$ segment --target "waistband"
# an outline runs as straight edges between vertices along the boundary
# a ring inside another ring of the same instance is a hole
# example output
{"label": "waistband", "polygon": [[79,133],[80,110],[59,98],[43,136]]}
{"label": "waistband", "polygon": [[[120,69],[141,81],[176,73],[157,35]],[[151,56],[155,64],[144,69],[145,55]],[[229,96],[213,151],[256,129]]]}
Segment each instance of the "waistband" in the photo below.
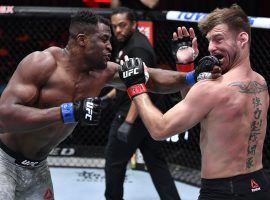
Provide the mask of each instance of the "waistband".
{"label": "waistband", "polygon": [[266,174],[263,169],[261,169],[250,173],[226,178],[210,179],[201,179],[201,188],[203,189],[220,190],[228,193],[235,194],[235,193],[240,194],[245,193],[256,192],[261,190],[268,189],[269,185],[269,178]]}
{"label": "waistband", "polygon": [[9,161],[11,161],[11,162],[21,166],[30,168],[37,167],[41,166],[42,165],[46,162],[46,158],[41,160],[37,160],[29,159],[23,156],[22,154],[15,152],[8,147],[0,140],[0,148],[1,148],[3,153],[5,153]]}

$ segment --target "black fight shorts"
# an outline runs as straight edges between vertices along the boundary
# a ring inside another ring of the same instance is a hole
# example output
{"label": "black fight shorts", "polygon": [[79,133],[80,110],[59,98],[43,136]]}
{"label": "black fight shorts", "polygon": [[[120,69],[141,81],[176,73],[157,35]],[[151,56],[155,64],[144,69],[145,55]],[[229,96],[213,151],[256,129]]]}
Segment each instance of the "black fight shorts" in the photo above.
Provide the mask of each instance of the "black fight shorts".
{"label": "black fight shorts", "polygon": [[200,196],[198,200],[270,200],[270,180],[269,175],[264,172],[264,170],[259,170],[254,172],[247,174],[226,178],[212,179],[202,179],[201,184]]}

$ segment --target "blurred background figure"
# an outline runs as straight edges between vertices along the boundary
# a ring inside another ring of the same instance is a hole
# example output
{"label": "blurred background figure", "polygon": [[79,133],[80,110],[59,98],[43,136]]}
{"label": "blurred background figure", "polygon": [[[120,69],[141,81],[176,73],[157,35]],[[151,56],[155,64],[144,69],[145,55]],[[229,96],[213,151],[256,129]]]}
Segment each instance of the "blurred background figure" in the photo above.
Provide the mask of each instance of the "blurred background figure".
{"label": "blurred background figure", "polygon": [[[113,88],[108,94],[102,97],[103,101],[103,105],[109,105],[110,100],[115,98],[115,104],[116,114],[112,122],[105,154],[106,163],[105,167],[106,185],[105,196],[107,200],[118,200],[123,199],[123,187],[127,165],[131,157],[135,152],[137,148],[139,148],[143,156],[145,163],[150,174],[155,187],[159,195],[161,200],[176,200],[180,199],[173,179],[170,173],[166,162],[162,154],[161,146],[160,142],[153,140],[138,115],[135,107],[131,102],[126,92],[114,89]],[[138,31],[134,12],[130,9],[125,7],[120,7],[112,12],[111,20],[113,31],[115,36],[115,40],[113,44],[115,58],[114,59],[117,63],[127,55],[130,57],[140,57],[145,62],[147,66],[156,67],[156,56],[154,51],[146,36]],[[158,106],[160,95],[151,95],[153,102],[154,100]]]}

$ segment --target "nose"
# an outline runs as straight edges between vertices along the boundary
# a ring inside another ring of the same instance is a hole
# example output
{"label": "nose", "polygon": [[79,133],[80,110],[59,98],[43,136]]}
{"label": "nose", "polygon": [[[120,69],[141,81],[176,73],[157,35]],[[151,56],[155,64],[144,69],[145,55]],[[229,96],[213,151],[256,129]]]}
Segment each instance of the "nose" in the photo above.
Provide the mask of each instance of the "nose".
{"label": "nose", "polygon": [[106,47],[111,53],[112,49],[112,46],[110,42],[108,42],[106,46]]}
{"label": "nose", "polygon": [[116,26],[115,31],[116,35],[117,34],[121,32],[121,28],[118,26]]}

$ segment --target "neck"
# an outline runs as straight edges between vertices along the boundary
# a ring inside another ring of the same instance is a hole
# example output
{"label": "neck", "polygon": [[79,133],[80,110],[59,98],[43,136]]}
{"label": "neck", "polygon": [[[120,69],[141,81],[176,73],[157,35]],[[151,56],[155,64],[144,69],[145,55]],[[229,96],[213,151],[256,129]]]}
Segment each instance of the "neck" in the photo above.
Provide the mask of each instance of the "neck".
{"label": "neck", "polygon": [[83,56],[76,49],[72,48],[68,45],[63,49],[64,54],[67,55],[70,64],[69,66],[72,70],[76,72],[76,71],[81,73],[82,72],[86,72],[88,73],[90,69],[89,68],[89,67],[84,60]]}
{"label": "neck", "polygon": [[232,72],[236,70],[240,70],[241,72],[241,74],[245,74],[250,72],[251,68],[251,64],[250,61],[249,56],[247,56],[241,59],[238,59],[231,67],[229,70],[230,73],[230,71]]}

